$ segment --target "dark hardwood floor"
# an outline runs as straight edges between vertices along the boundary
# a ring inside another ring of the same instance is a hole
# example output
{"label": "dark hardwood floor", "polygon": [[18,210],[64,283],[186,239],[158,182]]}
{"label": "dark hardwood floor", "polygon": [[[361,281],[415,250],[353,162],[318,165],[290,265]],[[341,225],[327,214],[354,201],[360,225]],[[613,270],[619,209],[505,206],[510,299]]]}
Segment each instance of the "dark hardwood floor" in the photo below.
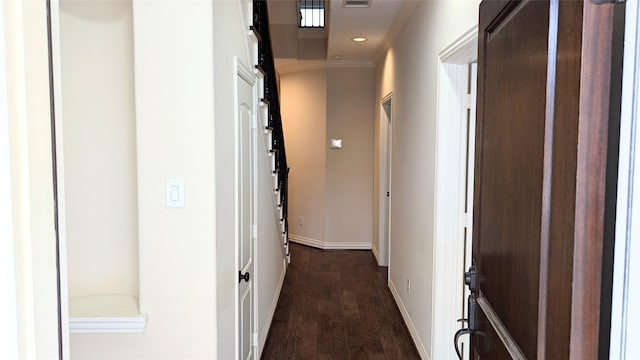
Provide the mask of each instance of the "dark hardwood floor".
{"label": "dark hardwood floor", "polygon": [[387,268],[378,266],[371,252],[354,250],[340,251],[326,251],[291,243],[291,260],[266,344],[262,354],[263,359],[420,359],[417,353],[387,284]]}

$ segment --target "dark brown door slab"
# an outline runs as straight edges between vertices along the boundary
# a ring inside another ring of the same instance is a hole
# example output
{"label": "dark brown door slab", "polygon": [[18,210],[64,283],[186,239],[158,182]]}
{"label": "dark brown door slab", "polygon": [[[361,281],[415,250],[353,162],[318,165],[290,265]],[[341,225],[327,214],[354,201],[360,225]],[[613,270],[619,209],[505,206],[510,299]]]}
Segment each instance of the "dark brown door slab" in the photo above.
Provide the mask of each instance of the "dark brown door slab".
{"label": "dark brown door slab", "polygon": [[612,34],[614,4],[598,5],[580,1],[484,1],[480,6],[477,115],[473,262],[477,270],[478,329],[472,336],[473,357],[483,359],[596,359],[598,350],[602,262],[605,217],[605,183],[612,176],[607,171],[607,154],[614,150],[608,146],[609,124],[615,102],[610,100],[611,88],[618,86],[618,79],[611,75],[611,58],[615,58]]}

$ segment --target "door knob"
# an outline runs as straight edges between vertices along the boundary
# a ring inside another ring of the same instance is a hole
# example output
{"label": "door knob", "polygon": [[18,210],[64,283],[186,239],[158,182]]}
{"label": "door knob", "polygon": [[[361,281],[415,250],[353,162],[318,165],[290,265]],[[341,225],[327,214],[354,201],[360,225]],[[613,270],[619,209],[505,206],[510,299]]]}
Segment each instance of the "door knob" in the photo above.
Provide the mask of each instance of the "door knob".
{"label": "door knob", "polygon": [[249,282],[250,278],[250,274],[251,273],[247,272],[243,274],[242,271],[239,271],[239,281],[240,283],[243,279],[245,282]]}
{"label": "door knob", "polygon": [[468,304],[467,309],[468,313],[466,319],[459,319],[463,324],[467,322],[467,327],[459,329],[454,336],[454,347],[459,359],[462,360],[462,355],[459,348],[459,337],[465,334],[471,335],[476,332],[476,309],[477,301],[475,296],[475,292],[477,288],[477,275],[475,266],[471,266],[465,274],[464,279],[465,284],[469,287],[470,293],[468,297]]}

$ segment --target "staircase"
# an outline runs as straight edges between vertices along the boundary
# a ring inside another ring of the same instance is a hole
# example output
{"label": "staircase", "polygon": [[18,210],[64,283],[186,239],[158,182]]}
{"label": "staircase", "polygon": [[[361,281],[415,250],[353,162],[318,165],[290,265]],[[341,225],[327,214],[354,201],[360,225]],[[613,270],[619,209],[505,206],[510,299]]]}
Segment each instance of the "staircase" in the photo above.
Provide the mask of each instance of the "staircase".
{"label": "staircase", "polygon": [[258,125],[263,127],[263,134],[266,143],[271,145],[267,155],[272,159],[271,166],[275,203],[278,209],[282,240],[282,244],[287,263],[290,262],[288,235],[288,204],[287,200],[288,190],[288,177],[289,169],[287,163],[284,138],[280,108],[279,96],[277,87],[276,72],[269,30],[269,24],[267,4],[267,0],[253,0],[253,24],[250,28],[251,33],[257,43],[256,55],[257,61],[255,68],[258,74],[259,82],[258,90],[260,99],[260,115],[261,121]]}

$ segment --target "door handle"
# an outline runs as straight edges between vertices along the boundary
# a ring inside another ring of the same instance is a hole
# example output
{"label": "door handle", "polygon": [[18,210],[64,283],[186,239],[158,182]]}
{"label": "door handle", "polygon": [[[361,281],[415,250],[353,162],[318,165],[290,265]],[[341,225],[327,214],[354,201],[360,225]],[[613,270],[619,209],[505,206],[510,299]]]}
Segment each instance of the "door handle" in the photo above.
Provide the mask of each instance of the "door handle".
{"label": "door handle", "polygon": [[477,287],[476,271],[475,266],[471,266],[465,274],[464,281],[469,288],[471,293],[468,298],[468,311],[467,318],[457,320],[463,323],[467,321],[467,328],[462,328],[457,331],[454,336],[454,345],[456,353],[459,359],[462,360],[462,355],[460,352],[458,343],[459,341],[459,337],[465,334],[470,335],[477,331],[476,324],[476,314],[477,302],[475,296],[475,291]]}
{"label": "door handle", "polygon": [[251,273],[247,272],[243,274],[242,271],[239,271],[239,282],[242,282],[243,279],[245,282],[249,282],[250,278],[250,274]]}

